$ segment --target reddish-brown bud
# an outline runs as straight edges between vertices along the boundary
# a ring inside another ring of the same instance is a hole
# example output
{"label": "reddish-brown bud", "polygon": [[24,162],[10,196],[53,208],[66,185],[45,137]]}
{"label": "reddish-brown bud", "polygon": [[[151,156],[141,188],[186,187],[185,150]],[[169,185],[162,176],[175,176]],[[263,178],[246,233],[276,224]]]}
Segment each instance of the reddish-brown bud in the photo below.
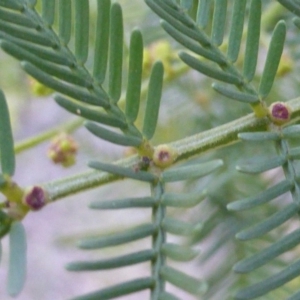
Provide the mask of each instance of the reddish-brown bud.
{"label": "reddish-brown bud", "polygon": [[291,114],[291,110],[289,106],[286,103],[282,102],[275,102],[270,106],[269,111],[270,119],[277,125],[281,125],[288,122],[290,120]]}
{"label": "reddish-brown bud", "polygon": [[173,163],[176,159],[178,155],[174,149],[167,145],[160,145],[155,148],[153,156],[153,161],[156,166],[163,168],[165,168],[173,164]]}
{"label": "reddish-brown bud", "polygon": [[25,193],[23,199],[23,203],[27,206],[32,210],[37,211],[35,210],[40,210],[42,207],[46,205],[48,199],[47,195],[45,191],[42,187],[38,186],[34,186],[25,191]]}

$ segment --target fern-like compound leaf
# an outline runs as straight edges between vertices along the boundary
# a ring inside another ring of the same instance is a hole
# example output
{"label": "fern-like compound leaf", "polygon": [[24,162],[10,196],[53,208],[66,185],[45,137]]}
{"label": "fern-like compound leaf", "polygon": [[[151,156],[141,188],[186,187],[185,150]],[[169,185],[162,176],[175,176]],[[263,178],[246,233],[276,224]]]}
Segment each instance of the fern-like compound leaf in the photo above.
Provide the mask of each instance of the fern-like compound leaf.
{"label": "fern-like compound leaf", "polygon": [[198,296],[202,294],[207,290],[207,286],[206,283],[200,282],[197,279],[190,276],[182,272],[171,267],[170,267],[164,266],[166,267],[163,267],[160,273],[162,277],[163,278],[168,282],[181,289],[187,291],[187,292]]}
{"label": "fern-like compound leaf", "polygon": [[113,235],[109,235],[98,238],[92,238],[83,240],[79,242],[79,247],[83,249],[96,249],[120,245],[141,239],[153,235],[157,230],[157,226],[153,224],[143,224],[145,225],[140,225],[132,229],[129,229],[123,232],[117,233]]}
{"label": "fern-like compound leaf", "polygon": [[235,0],[234,3],[232,15],[232,20],[229,37],[228,46],[227,56],[230,61],[234,63],[237,60],[240,49],[240,47],[242,36],[244,24],[245,11],[246,5],[246,0]]}
{"label": "fern-like compound leaf", "polygon": [[236,90],[231,87],[217,83],[213,83],[212,87],[219,93],[231,99],[246,103],[258,103],[259,101],[259,99],[257,95],[253,95],[248,93],[242,92]]}
{"label": "fern-like compound leaf", "polygon": [[27,250],[26,239],[26,235],[25,230],[23,226],[20,222],[14,222],[10,228],[9,237],[9,245],[10,249],[9,258],[9,266],[7,287],[7,291],[10,296],[16,296],[20,293],[23,288],[25,282],[26,276],[26,254]]}
{"label": "fern-like compound leaf", "polygon": [[107,67],[108,53],[109,46],[110,22],[110,11],[111,5],[110,0],[97,0],[97,22],[95,42],[95,50],[93,72],[93,77],[97,80],[101,85],[105,79],[106,71]]}
{"label": "fern-like compound leaf", "polygon": [[162,253],[172,260],[181,262],[185,262],[190,261],[194,259],[199,255],[198,251],[186,246],[182,246],[172,243],[167,243],[162,246]]}
{"label": "fern-like compound leaf", "polygon": [[188,208],[193,207],[200,203],[206,196],[206,191],[201,192],[203,193],[195,194],[182,194],[164,193],[161,200],[163,205],[173,207]]}
{"label": "fern-like compound leaf", "polygon": [[15,164],[14,145],[12,132],[10,120],[9,112],[5,97],[2,91],[0,89],[0,141],[1,169],[3,174],[13,175],[15,171]]}
{"label": "fern-like compound leaf", "polygon": [[262,98],[267,97],[272,87],[276,74],[279,64],[281,56],[283,51],[285,38],[286,34],[286,26],[284,21],[280,21],[276,26],[273,33],[268,52],[259,88],[259,93]]}
{"label": "fern-like compound leaf", "polygon": [[105,300],[112,299],[118,297],[130,294],[136,292],[152,288],[154,284],[154,282],[153,278],[149,277],[144,277],[146,278],[135,279],[137,280],[128,281],[128,282],[116,285],[85,295],[73,298],[72,300],[100,300],[98,299]]}
{"label": "fern-like compound leaf", "polygon": [[102,124],[123,129],[127,128],[127,124],[120,119],[102,112],[98,109],[93,106],[90,106],[82,105],[78,102],[72,101],[73,100],[67,98],[60,95],[55,95],[54,98],[57,103],[58,104],[69,112],[87,119],[91,121],[94,121],[98,123],[102,123]]}
{"label": "fern-like compound leaf", "polygon": [[156,199],[155,199],[151,197],[142,197],[140,198],[129,198],[104,201],[98,202],[100,201],[91,202],[89,206],[92,209],[99,209],[103,210],[110,209],[114,209],[135,208],[149,208],[153,207],[157,203]]}
{"label": "fern-like compound leaf", "polygon": [[72,18],[71,1],[72,0],[66,0],[62,1],[58,1],[58,16],[59,20],[58,27],[58,34],[59,38],[63,45],[68,45],[69,42],[71,37]]}
{"label": "fern-like compound leaf", "polygon": [[167,170],[162,173],[162,180],[165,182],[171,182],[180,181],[188,179],[198,178],[209,174],[219,168],[223,165],[223,161],[221,160],[214,160],[209,162],[198,164],[178,167]]}
{"label": "fern-like compound leaf", "polygon": [[261,0],[251,0],[250,11],[248,25],[248,32],[247,37],[245,54],[243,70],[243,75],[248,82],[252,81],[255,73],[257,62],[258,53],[259,45],[260,32],[261,12]]}
{"label": "fern-like compound leaf", "polygon": [[128,120],[131,123],[135,122],[138,114],[139,109],[141,89],[142,79],[143,53],[143,41],[141,32],[138,30],[134,30],[131,35],[129,54],[129,68],[127,88],[126,95],[126,109],[125,113]]}
{"label": "fern-like compound leaf", "polygon": [[120,4],[115,3],[111,6],[110,19],[110,29],[109,62],[109,93],[111,97],[115,103],[119,100],[121,94],[122,84],[122,74],[123,52],[123,23],[122,10]]}
{"label": "fern-like compound leaf", "polygon": [[157,123],[160,104],[161,97],[162,93],[163,80],[164,70],[162,62],[158,61],[153,66],[151,72],[149,85],[148,90],[147,101],[144,120],[143,129],[143,135],[149,140],[152,138],[155,132]]}
{"label": "fern-like compound leaf", "polygon": [[121,167],[111,164],[107,164],[99,162],[90,162],[89,165],[92,169],[93,168],[106,172],[108,172],[114,174],[118,176],[125,177],[141,181],[149,182],[153,182],[157,181],[158,177],[153,174],[149,172],[138,170],[140,171],[135,171],[134,169]]}
{"label": "fern-like compound leaf", "polygon": [[211,37],[212,43],[213,43],[218,46],[222,45],[225,28],[226,15],[227,7],[227,0],[215,0],[214,12],[213,19],[212,30]]}
{"label": "fern-like compound leaf", "polygon": [[144,262],[150,261],[155,258],[155,250],[144,250],[137,252],[117,257],[98,261],[83,261],[73,262],[66,265],[66,269],[70,271],[89,271],[104,270],[118,268],[133,265]]}

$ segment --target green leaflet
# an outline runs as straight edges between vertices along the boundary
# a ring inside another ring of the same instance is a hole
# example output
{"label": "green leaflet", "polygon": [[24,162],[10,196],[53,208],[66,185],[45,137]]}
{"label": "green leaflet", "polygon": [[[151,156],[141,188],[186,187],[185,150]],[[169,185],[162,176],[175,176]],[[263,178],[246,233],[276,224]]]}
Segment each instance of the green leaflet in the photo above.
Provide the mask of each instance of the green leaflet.
{"label": "green leaflet", "polygon": [[158,61],[153,66],[151,72],[148,90],[147,100],[144,120],[143,127],[142,131],[145,138],[149,140],[152,138],[155,132],[156,128],[159,110],[162,91],[163,80],[164,70],[162,62]]}
{"label": "green leaflet", "polygon": [[117,103],[121,95],[122,85],[122,74],[123,52],[123,23],[122,10],[120,4],[115,3],[111,6],[110,19],[110,32],[109,55],[109,93],[114,103]]}
{"label": "green leaflet", "polygon": [[1,210],[0,211],[0,241],[3,236],[5,236],[9,231],[11,226],[12,220],[8,215]]}
{"label": "green leaflet", "polygon": [[254,226],[239,232],[236,236],[237,239],[242,240],[247,240],[257,238],[278,227],[296,214],[297,214],[298,210],[297,204],[293,203],[291,203],[291,204],[280,210],[276,213],[270,217],[254,225]]}
{"label": "green leaflet", "polygon": [[191,165],[180,167],[173,168],[165,171],[163,172],[161,177],[164,182],[169,182],[180,181],[188,179],[198,178],[207,175],[215,170],[219,168],[223,165],[223,161],[221,160],[214,160],[209,162]]}
{"label": "green leaflet", "polygon": [[143,41],[141,32],[138,30],[134,30],[131,35],[129,54],[129,63],[128,80],[126,94],[126,108],[125,112],[127,120],[131,123],[135,122],[138,114],[139,108],[141,91],[142,77],[143,55]]}
{"label": "green leaflet", "polygon": [[299,138],[300,136],[300,125],[293,125],[283,128],[282,133],[283,137],[286,138]]}
{"label": "green leaflet", "polygon": [[55,95],[54,98],[57,103],[68,111],[74,114],[85,118],[91,121],[93,121],[114,127],[119,127],[117,128],[125,129],[128,125],[119,118],[120,119],[118,119],[105,113],[101,112],[93,107],[89,107],[85,105],[82,105],[67,98],[60,95]]}
{"label": "green leaflet", "polygon": [[253,79],[255,73],[257,62],[258,53],[259,45],[260,32],[261,12],[261,0],[252,0],[251,2],[249,18],[248,25],[248,31],[246,43],[246,47],[244,59],[243,74],[244,78],[249,82]]}
{"label": "green leaflet", "polygon": [[244,22],[246,4],[246,0],[235,0],[234,3],[232,15],[232,20],[229,37],[227,56],[229,60],[233,63],[237,60],[240,48],[242,37]]}
{"label": "green leaflet", "polygon": [[243,260],[234,265],[234,271],[240,273],[245,273],[250,272],[266,264],[273,259],[280,255],[297,246],[300,242],[300,230],[297,229],[273,244],[250,257]]}
{"label": "green leaflet", "polygon": [[289,154],[289,158],[294,159],[300,159],[300,147],[296,147],[298,148],[294,148],[290,149]]}
{"label": "green leaflet", "polygon": [[231,99],[233,99],[242,102],[251,104],[257,103],[259,102],[259,98],[258,95],[253,95],[245,92],[241,92],[236,90],[231,87],[226,86],[228,85],[224,85],[217,83],[213,83],[212,87],[218,92],[223,95]]}
{"label": "green leaflet", "polygon": [[211,3],[213,3],[209,0],[203,0],[199,2],[197,12],[197,23],[199,26],[200,27],[204,29],[207,27],[210,15],[210,11]]}
{"label": "green leaflet", "polygon": [[282,271],[270,277],[244,289],[237,293],[235,297],[236,300],[249,300],[254,299],[267,293],[272,290],[277,288],[290,281],[300,275],[300,259],[286,268]]}
{"label": "green leaflet", "polygon": [[69,43],[71,36],[72,15],[71,8],[71,0],[63,0],[59,1],[58,2],[58,10],[59,26],[58,33],[60,40],[61,41],[63,45],[67,45]]}
{"label": "green leaflet", "polygon": [[190,248],[191,247],[176,245],[178,244],[169,243],[165,243],[162,248],[162,253],[166,255],[169,258],[175,261],[178,261],[185,262],[193,260],[194,258],[198,256],[198,251],[195,250]]}
{"label": "green leaflet", "polygon": [[259,141],[263,142],[264,141],[278,141],[280,140],[280,136],[278,133],[274,132],[269,132],[265,131],[267,132],[246,132],[238,134],[238,137],[243,140],[246,141],[251,141],[255,142]]}
{"label": "green leaflet", "polygon": [[276,156],[271,158],[259,156],[254,158],[253,158],[242,164],[237,166],[236,169],[241,172],[253,174],[256,174],[264,172],[283,165],[286,161],[286,157],[280,156]]}
{"label": "green leaflet", "polygon": [[91,238],[80,241],[78,246],[83,249],[96,249],[120,245],[144,238],[149,236],[153,234],[157,231],[157,226],[153,224],[143,224],[145,225],[140,225],[132,229],[127,230],[123,232],[114,234],[115,235],[109,235],[98,238]]}
{"label": "green leaflet", "polygon": [[52,26],[54,22],[55,6],[55,0],[42,0],[42,17],[44,21],[48,26]]}
{"label": "green leaflet", "polygon": [[268,202],[285,193],[286,193],[292,189],[294,185],[294,183],[288,180],[285,180],[281,182],[264,191],[257,195],[230,203],[226,206],[228,210],[236,211],[250,209]]}
{"label": "green leaflet", "polygon": [[168,23],[162,20],[161,25],[167,33],[171,36],[178,42],[193,52],[210,60],[219,64],[224,64],[225,62],[224,58],[218,55],[214,52],[208,50],[200,46],[199,43],[194,42],[191,38],[181,33]]}
{"label": "green leaflet", "polygon": [[274,30],[268,51],[266,60],[263,72],[260,83],[259,89],[259,93],[262,98],[267,97],[272,87],[276,74],[279,64],[283,49],[286,33],[286,25],[284,21],[279,21]]}
{"label": "green leaflet", "polygon": [[99,209],[103,210],[108,209],[114,209],[135,208],[149,208],[154,206],[157,202],[154,198],[150,197],[142,197],[140,198],[127,198],[118,200],[100,201],[102,202],[97,201],[90,203],[89,207],[93,209]]}
{"label": "green leaflet", "polygon": [[38,24],[31,19],[29,19],[25,16],[19,13],[12,12],[8,10],[2,9],[0,9],[0,19],[4,21],[30,28],[36,28]]}
{"label": "green leaflet", "polygon": [[194,0],[180,0],[180,4],[183,9],[188,10],[192,7],[193,1]]}
{"label": "green leaflet", "polygon": [[179,55],[183,62],[187,64],[187,65],[201,73],[205,74],[207,76],[217,80],[232,84],[239,85],[242,83],[240,78],[234,75],[232,75],[216,68],[206,63],[204,63],[185,52],[180,52]]}
{"label": "green leaflet", "polygon": [[87,122],[86,121],[85,126],[90,132],[99,137],[110,142],[120,145],[125,146],[129,146],[138,147],[142,142],[141,138],[136,137],[132,136],[128,136],[121,134],[116,133],[112,131],[108,130],[103,127],[92,122]]}
{"label": "green leaflet", "polygon": [[213,17],[212,32],[211,37],[212,43],[213,43],[218,46],[222,45],[225,28],[226,15],[227,7],[227,0],[215,0],[214,12]]}
{"label": "green leaflet", "polygon": [[23,4],[21,3],[17,0],[1,0],[0,2],[0,6],[14,10],[16,10],[21,11],[23,8]]}
{"label": "green leaflet", "polygon": [[89,36],[89,1],[73,0],[74,9],[75,13],[74,18],[75,43],[75,56],[79,65],[83,65],[86,61],[88,56]]}
{"label": "green leaflet", "polygon": [[192,224],[181,221],[180,220],[168,217],[165,217],[162,223],[162,228],[167,231],[167,232],[172,234],[179,235],[187,236],[191,235],[195,233],[196,226]]}
{"label": "green leaflet", "polygon": [[27,61],[38,67],[39,69],[48,74],[56,77],[64,81],[68,82],[77,86],[86,87],[91,87],[92,84],[91,81],[84,78],[71,71],[70,68],[62,67],[56,64],[48,62],[43,59],[39,58],[35,55],[26,50],[25,50],[14,44],[6,41],[1,41],[0,44],[2,49],[6,52],[19,60]]}
{"label": "green leaflet", "polygon": [[200,203],[206,196],[206,191],[201,192],[203,193],[195,194],[180,194],[164,193],[161,200],[163,205],[173,207],[188,208],[193,207]]}
{"label": "green leaflet", "polygon": [[7,291],[10,296],[16,296],[20,293],[23,288],[25,282],[26,276],[26,253],[27,249],[26,240],[26,236],[25,231],[23,225],[19,222],[14,222],[11,227],[9,235],[9,245],[10,249],[9,260],[9,266],[7,287]]}
{"label": "green leaflet", "polygon": [[110,0],[97,0],[97,23],[95,41],[95,52],[93,70],[93,76],[101,85],[105,79],[106,72],[107,66],[108,54],[109,38],[110,30],[109,26],[110,22],[110,7],[111,5]]}
{"label": "green leaflet", "polygon": [[199,282],[197,279],[185,274],[182,272],[170,267],[164,266],[162,268],[160,273],[163,279],[177,287],[178,287],[192,294],[197,295],[203,294],[207,289],[207,285],[203,282]]}
{"label": "green leaflet", "polygon": [[144,277],[146,278],[142,278],[130,281],[120,284],[112,286],[108,288],[102,289],[102,290],[85,295],[73,298],[71,299],[74,300],[99,300],[99,299],[103,300],[112,299],[117,297],[126,295],[143,290],[152,288],[154,284],[154,280],[150,277]]}
{"label": "green leaflet", "polygon": [[291,0],[277,0],[278,2],[284,6],[293,13],[297,15],[298,16],[300,16],[300,10],[299,3],[297,1]]}
{"label": "green leaflet", "polygon": [[99,106],[101,106],[108,109],[109,105],[107,102],[107,97],[105,94],[101,95],[95,95],[88,92],[76,86],[71,86],[63,83],[55,79],[44,72],[40,70],[32,64],[28,62],[22,62],[21,64],[25,71],[30,75],[45,85],[61,93],[88,104]]}
{"label": "green leaflet", "polygon": [[11,126],[10,122],[10,118],[8,108],[5,97],[2,91],[0,89],[0,145],[1,161],[1,165],[2,173],[12,176],[15,171],[15,164],[14,145]]}
{"label": "green leaflet", "polygon": [[117,257],[98,261],[82,261],[69,263],[66,267],[67,270],[72,271],[90,271],[103,270],[123,267],[132,265],[148,261],[150,261],[155,258],[156,254],[154,250],[145,250],[130,254]]}

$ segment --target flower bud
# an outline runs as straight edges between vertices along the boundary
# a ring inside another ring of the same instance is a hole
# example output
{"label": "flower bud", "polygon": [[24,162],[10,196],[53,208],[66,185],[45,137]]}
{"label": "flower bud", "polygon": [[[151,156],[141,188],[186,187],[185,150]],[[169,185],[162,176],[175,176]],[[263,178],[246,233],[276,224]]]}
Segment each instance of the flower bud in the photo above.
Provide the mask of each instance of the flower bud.
{"label": "flower bud", "polygon": [[289,106],[286,103],[282,102],[276,102],[272,104],[269,109],[269,114],[270,118],[274,124],[279,125],[285,124],[286,123],[290,120],[291,114],[291,110]]}
{"label": "flower bud", "polygon": [[175,150],[176,149],[174,149],[167,145],[159,145],[154,149],[153,160],[153,161],[155,165],[161,168],[165,168],[173,164],[177,157],[178,156]]}
{"label": "flower bud", "polygon": [[38,186],[34,186],[25,191],[25,193],[23,199],[23,204],[24,204],[34,211],[40,210],[43,206],[45,206],[48,201],[48,197],[45,191],[42,187]]}
{"label": "flower bud", "polygon": [[76,160],[76,156],[78,148],[78,145],[73,138],[65,133],[61,133],[53,139],[47,153],[48,157],[56,164],[61,164],[65,167],[68,167],[74,164]]}

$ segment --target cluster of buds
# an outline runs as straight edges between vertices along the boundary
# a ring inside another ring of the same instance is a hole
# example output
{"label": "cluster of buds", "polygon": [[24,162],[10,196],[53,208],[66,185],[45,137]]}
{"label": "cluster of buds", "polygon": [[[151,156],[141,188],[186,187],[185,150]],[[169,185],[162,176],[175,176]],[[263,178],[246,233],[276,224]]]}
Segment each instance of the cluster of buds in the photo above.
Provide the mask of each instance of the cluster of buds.
{"label": "cluster of buds", "polygon": [[72,165],[76,162],[76,156],[78,148],[78,145],[74,139],[69,135],[65,133],[60,133],[62,134],[57,135],[51,142],[50,146],[48,150],[47,155],[55,164],[60,164],[65,167],[68,167]]}

